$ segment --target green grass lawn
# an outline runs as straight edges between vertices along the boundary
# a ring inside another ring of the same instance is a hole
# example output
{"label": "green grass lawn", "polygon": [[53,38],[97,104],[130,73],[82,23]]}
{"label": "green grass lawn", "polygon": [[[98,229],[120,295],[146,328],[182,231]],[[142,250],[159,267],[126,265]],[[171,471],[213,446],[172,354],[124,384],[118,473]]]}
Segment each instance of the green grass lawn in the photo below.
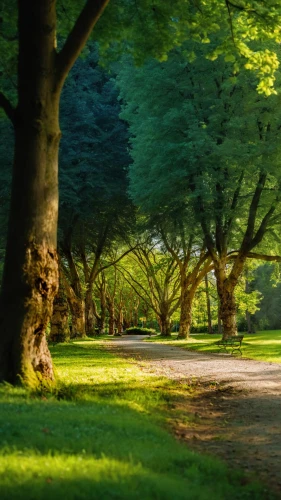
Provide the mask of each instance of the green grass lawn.
{"label": "green grass lawn", "polygon": [[[277,363],[281,363],[281,330],[276,331],[263,331],[253,334],[248,334],[244,333],[244,337],[242,345],[242,352],[244,357],[261,361],[267,361]],[[185,348],[189,350],[194,350],[202,352],[212,352],[217,353],[222,352],[214,343],[222,337],[219,335],[199,334],[191,335],[189,339],[185,340],[176,340],[176,334],[172,334],[172,338],[166,339],[159,336],[148,339],[146,341],[170,343]]]}
{"label": "green grass lawn", "polygon": [[271,498],[262,487],[246,480],[237,472],[228,469],[216,459],[195,454],[175,439],[166,429],[169,405],[177,398],[190,398],[192,389],[163,378],[151,376],[128,360],[116,357],[104,349],[100,341],[88,340],[70,344],[58,345],[52,349],[56,370],[61,382],[54,394],[32,394],[21,388],[14,388],[5,384],[0,386],[0,500],[25,499],[31,500],[52,499],[78,500],[83,499],[211,499],[258,499]]}

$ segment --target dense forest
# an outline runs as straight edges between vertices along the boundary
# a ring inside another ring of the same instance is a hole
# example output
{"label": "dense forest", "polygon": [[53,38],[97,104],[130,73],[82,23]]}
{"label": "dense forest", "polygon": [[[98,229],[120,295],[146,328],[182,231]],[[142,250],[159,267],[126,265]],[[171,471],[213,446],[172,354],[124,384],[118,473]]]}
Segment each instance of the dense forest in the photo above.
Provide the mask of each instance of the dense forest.
{"label": "dense forest", "polygon": [[[257,2],[186,2],[175,1],[171,7],[158,2],[150,6],[144,1],[132,5],[127,1],[71,3],[68,8],[61,2],[42,2],[42,6],[17,7],[3,3],[2,27],[1,98],[1,263],[2,281],[0,354],[2,379],[15,381],[18,375],[28,379],[38,372],[45,378],[54,378],[46,338],[51,342],[107,333],[117,336],[133,325],[151,328],[168,337],[175,330],[180,338],[187,338],[190,332],[219,332],[226,338],[240,331],[280,328],[280,187],[281,173],[279,164],[281,119],[279,62],[280,8],[273,2],[269,9]],[[59,33],[54,47],[56,23]]]}

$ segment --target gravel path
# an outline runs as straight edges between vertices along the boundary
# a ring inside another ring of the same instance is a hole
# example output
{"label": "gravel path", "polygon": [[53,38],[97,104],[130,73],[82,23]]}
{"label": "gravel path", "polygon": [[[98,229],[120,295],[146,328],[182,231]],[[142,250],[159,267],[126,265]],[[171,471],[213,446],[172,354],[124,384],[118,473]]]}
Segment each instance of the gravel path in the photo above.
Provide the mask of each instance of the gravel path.
{"label": "gravel path", "polygon": [[128,336],[114,339],[111,343],[116,349],[140,356],[145,360],[153,361],[153,367],[158,371],[168,373],[170,377],[176,379],[186,377],[194,377],[210,381],[227,382],[240,387],[261,393],[281,395],[281,364],[270,363],[257,361],[235,357],[228,354],[203,354],[172,346],[165,344],[143,342],[143,336]]}
{"label": "gravel path", "polygon": [[[235,357],[225,354],[203,354],[164,344],[143,342],[143,336],[129,336],[112,339],[108,347],[121,355],[130,356],[139,361],[146,361],[145,365],[149,371],[172,379],[190,381],[194,378],[206,388],[191,405],[191,410],[201,419],[199,424],[174,427],[176,434],[195,449],[216,454],[233,465],[258,474],[277,494],[277,498],[281,497],[281,364],[262,362]],[[214,385],[218,389],[213,391]]]}

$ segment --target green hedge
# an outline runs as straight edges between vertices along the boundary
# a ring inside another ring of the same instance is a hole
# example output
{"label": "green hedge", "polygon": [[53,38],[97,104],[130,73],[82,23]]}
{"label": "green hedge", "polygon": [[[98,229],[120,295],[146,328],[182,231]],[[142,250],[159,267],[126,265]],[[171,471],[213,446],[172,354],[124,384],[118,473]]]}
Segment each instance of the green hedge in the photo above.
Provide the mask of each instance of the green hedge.
{"label": "green hedge", "polygon": [[151,335],[155,333],[155,329],[151,329],[139,327],[131,327],[126,329],[125,333],[131,335],[135,334],[146,335]]}

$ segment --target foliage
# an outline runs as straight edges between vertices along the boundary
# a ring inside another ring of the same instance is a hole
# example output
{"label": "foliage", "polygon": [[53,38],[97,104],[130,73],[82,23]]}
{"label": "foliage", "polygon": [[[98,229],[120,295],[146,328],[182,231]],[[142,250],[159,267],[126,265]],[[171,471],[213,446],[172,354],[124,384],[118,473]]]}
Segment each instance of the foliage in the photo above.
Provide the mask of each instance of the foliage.
{"label": "foliage", "polygon": [[136,334],[145,335],[151,335],[155,333],[155,329],[139,327],[128,327],[130,328],[126,328],[126,334],[132,335]]}
{"label": "foliage", "polygon": [[[160,60],[166,60],[169,51],[189,39],[193,40],[193,45],[186,53],[186,61],[196,59],[197,47],[201,44],[209,45],[211,36],[215,33],[217,37],[217,47],[208,49],[208,56],[212,61],[221,56],[232,63],[236,72],[243,66],[255,72],[259,80],[258,91],[268,95],[274,91],[274,80],[279,64],[276,48],[280,41],[281,9],[280,3],[273,0],[261,3],[255,0],[233,2],[222,0],[200,0],[195,3],[188,0],[175,0],[169,4],[156,0],[152,4],[147,0],[139,0],[132,2],[125,0],[111,0],[94,31],[94,38],[99,40],[103,55],[110,59],[115,59],[124,51],[133,55],[136,62],[140,65],[147,56],[154,57]],[[15,91],[16,83],[15,72],[18,48],[17,25],[17,10],[15,1],[10,2],[3,0],[0,10],[0,50],[1,54],[0,75],[0,88],[5,91],[12,101],[16,101]],[[75,23],[84,4],[82,0],[69,1],[66,8],[64,0],[57,0],[58,23],[57,27],[59,50]],[[262,40],[270,42],[270,46],[266,48],[259,47]]]}
{"label": "foliage", "polygon": [[[166,62],[161,64],[151,60],[144,68],[134,69],[128,60],[118,77],[122,97],[125,101],[122,117],[130,123],[133,164],[130,169],[131,192],[134,199],[146,213],[159,213],[163,216],[167,211],[172,212],[178,207],[178,217],[190,218],[190,204],[194,204],[198,220],[204,216],[207,226],[216,217],[224,228],[229,223],[229,231],[226,236],[235,248],[237,237],[242,236],[241,227],[251,200],[250,196],[257,181],[259,169],[264,169],[270,177],[263,195],[264,199],[262,217],[270,203],[274,203],[279,184],[278,157],[280,110],[278,97],[272,95],[269,99],[257,98],[250,79],[243,73],[234,79],[230,64],[223,61],[210,62],[204,59],[205,50],[201,49],[202,56],[191,65],[186,62],[182,50],[174,51]],[[237,191],[238,201],[234,204],[234,194],[241,184],[241,190]],[[196,201],[199,197],[203,200],[200,206]]]}
{"label": "foliage", "polygon": [[257,288],[263,296],[260,303],[259,310],[255,312],[254,319],[257,328],[262,330],[267,329],[271,330],[274,329],[279,329],[281,326],[280,314],[281,302],[281,286],[279,274],[279,266],[268,263],[266,263],[254,270],[253,279],[251,283],[251,288]]}
{"label": "foliage", "polygon": [[1,495],[2,500],[21,498],[38,498],[42,499],[67,497],[71,500],[75,498],[132,498],[132,494],[137,498],[186,499],[187,490],[193,499],[203,500],[211,495],[216,498],[263,499],[264,490],[253,484],[245,484],[240,474],[235,472],[213,458],[198,455],[179,443],[162,428],[168,401],[181,395],[185,399],[190,392],[188,385],[181,388],[175,383],[162,378],[152,377],[122,358],[117,358],[107,352],[96,342],[85,341],[73,344],[58,346],[52,350],[58,373],[61,377],[60,400],[54,397],[29,395],[22,389],[2,385],[0,390],[1,406],[1,438],[0,473]]}
{"label": "foliage", "polygon": [[78,244],[96,250],[103,240],[103,246],[108,248],[114,239],[125,237],[134,221],[134,211],[132,205],[127,196],[127,171],[129,160],[127,149],[128,132],[125,123],[119,119],[120,105],[117,100],[118,94],[114,81],[98,64],[98,56],[97,47],[92,45],[86,58],[77,61],[70,78],[66,85],[62,94],[61,111],[61,125],[63,134],[60,151],[60,213],[59,226],[60,234],[71,229]]}

